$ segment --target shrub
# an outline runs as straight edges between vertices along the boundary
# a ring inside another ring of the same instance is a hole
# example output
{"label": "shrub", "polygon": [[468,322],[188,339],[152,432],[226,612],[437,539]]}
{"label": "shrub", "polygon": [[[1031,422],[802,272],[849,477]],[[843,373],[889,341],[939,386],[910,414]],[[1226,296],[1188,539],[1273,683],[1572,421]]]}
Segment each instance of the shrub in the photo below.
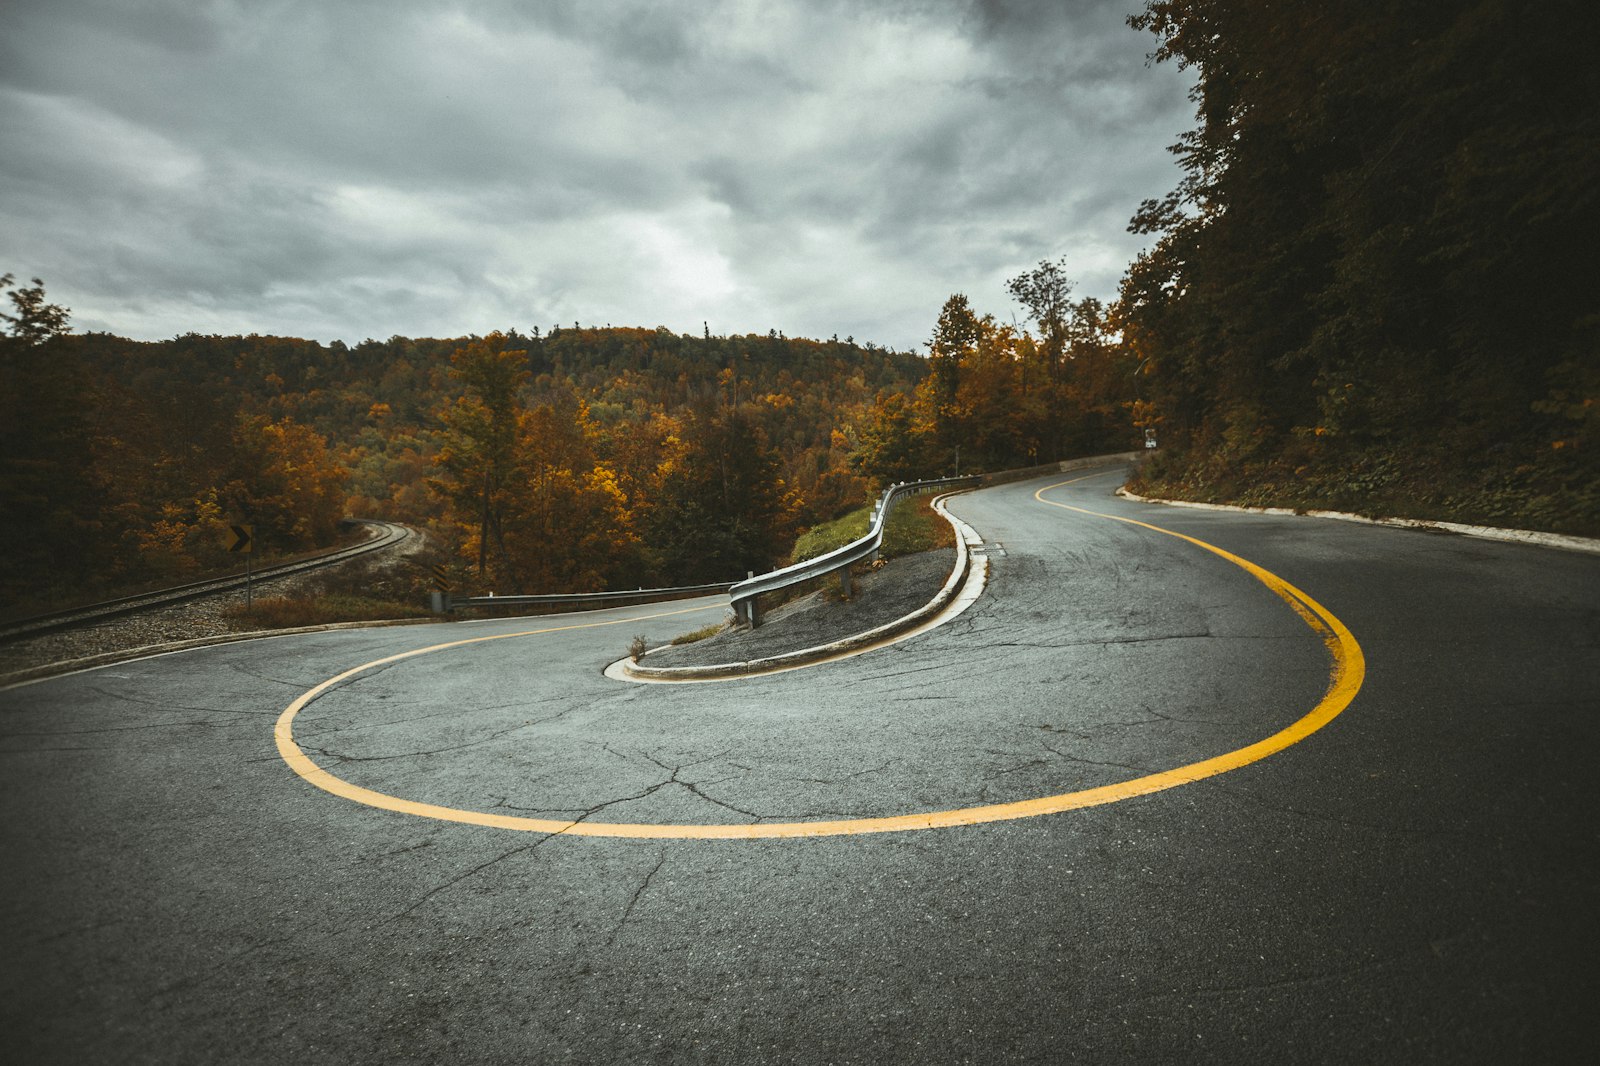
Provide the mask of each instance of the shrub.
{"label": "shrub", "polygon": [[229,608],[223,613],[231,628],[237,630],[292,628],[346,622],[383,621],[410,618],[427,618],[430,612],[418,605],[341,593],[320,596],[316,595],[257,599],[249,611],[241,604]]}

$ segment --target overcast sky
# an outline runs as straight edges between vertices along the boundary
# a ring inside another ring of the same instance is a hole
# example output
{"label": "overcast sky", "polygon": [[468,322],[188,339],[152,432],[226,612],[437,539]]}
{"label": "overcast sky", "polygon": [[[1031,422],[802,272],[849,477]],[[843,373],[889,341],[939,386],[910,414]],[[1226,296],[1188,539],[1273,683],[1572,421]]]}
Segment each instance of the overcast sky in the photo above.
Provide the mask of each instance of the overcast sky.
{"label": "overcast sky", "polygon": [[698,332],[842,336],[902,349],[921,347],[951,292],[1006,321],[1016,312],[1003,283],[1043,258],[1065,256],[1079,295],[1108,297],[1144,240],[1124,230],[1140,199],[1164,194],[1179,178],[1169,146],[1192,122],[1188,74],[1144,61],[1156,41],[1124,25],[1137,0],[715,3],[355,0],[7,0],[0,42],[0,272],[44,279],[51,300],[71,307],[75,327],[152,340],[188,332],[280,334],[354,343],[370,336],[450,336],[578,321]]}

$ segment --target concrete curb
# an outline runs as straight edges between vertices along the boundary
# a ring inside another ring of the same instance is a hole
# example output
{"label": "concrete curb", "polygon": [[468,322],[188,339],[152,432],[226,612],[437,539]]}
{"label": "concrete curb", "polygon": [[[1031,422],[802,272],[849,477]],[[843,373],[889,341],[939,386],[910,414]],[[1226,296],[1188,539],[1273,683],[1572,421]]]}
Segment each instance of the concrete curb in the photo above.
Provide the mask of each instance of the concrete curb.
{"label": "concrete curb", "polygon": [[969,490],[938,495],[931,505],[950,522],[956,534],[957,561],[943,587],[927,604],[900,618],[866,631],[825,644],[782,654],[734,663],[677,667],[654,667],[627,659],[620,661],[620,672],[629,679],[644,682],[698,681],[735,678],[792,668],[834,658],[850,652],[883,643],[931,619],[951,603],[965,584],[972,567],[971,546],[983,543],[975,531],[943,508],[944,500]]}
{"label": "concrete curb", "polygon": [[351,629],[376,628],[437,623],[440,619],[424,618],[335,623],[283,629],[240,632],[112,651],[70,660],[63,660],[0,675],[0,690],[16,687],[51,678],[131,661],[202,648],[276,637]]}
{"label": "concrete curb", "polygon": [[1429,520],[1365,516],[1346,512],[1216,504],[1145,497],[1118,487],[1116,495],[1134,502],[1193,509],[1280,516],[1292,516],[1328,519],[1370,525],[1452,534],[1541,547],[1600,554],[1600,539],[1550,533]]}

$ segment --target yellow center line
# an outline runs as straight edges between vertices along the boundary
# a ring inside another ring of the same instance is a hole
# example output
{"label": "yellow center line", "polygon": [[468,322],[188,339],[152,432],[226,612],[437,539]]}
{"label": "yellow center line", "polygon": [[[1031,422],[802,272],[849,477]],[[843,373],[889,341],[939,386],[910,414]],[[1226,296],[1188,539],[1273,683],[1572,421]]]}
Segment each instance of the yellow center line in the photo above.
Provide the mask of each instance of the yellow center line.
{"label": "yellow center line", "polygon": [[1298,743],[1336,718],[1353,701],[1365,677],[1364,654],[1354,637],[1339,619],[1305,592],[1254,563],[1193,537],[1129,518],[1092,511],[1043,498],[1046,491],[1106,474],[1102,472],[1051,484],[1033,494],[1040,503],[1132,525],[1183,540],[1238,565],[1285,601],[1323,640],[1332,660],[1328,689],[1312,710],[1280,731],[1237,750],[1178,767],[1107,785],[1022,801],[893,816],[823,821],[741,824],[682,824],[614,823],[520,817],[421,803],[363,788],[328,773],[306,756],[293,739],[293,721],[302,709],[334,687],[369,670],[414,657],[482,642],[598,627],[721,608],[721,604],[599,622],[568,625],[449,642],[393,655],[347,670],[305,692],[284,710],[274,728],[279,755],[300,777],[326,792],[373,807],[438,820],[537,833],[652,839],[752,839],[837,836],[953,827],[1038,816],[1097,806],[1158,792],[1241,768]]}

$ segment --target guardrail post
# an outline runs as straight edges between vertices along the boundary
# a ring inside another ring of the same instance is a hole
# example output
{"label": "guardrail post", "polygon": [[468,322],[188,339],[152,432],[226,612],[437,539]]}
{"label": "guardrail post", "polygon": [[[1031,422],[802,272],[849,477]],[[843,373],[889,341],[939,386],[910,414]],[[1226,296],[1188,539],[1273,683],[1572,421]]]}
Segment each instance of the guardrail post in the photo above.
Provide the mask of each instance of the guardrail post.
{"label": "guardrail post", "polygon": [[[759,596],[752,596],[735,604],[735,616],[741,622],[746,623],[753,629],[760,624]],[[754,577],[754,571],[747,571],[747,580]]]}
{"label": "guardrail post", "polygon": [[839,578],[841,594],[844,599],[849,599],[852,594],[852,585],[851,564],[846,564],[837,571]]}

